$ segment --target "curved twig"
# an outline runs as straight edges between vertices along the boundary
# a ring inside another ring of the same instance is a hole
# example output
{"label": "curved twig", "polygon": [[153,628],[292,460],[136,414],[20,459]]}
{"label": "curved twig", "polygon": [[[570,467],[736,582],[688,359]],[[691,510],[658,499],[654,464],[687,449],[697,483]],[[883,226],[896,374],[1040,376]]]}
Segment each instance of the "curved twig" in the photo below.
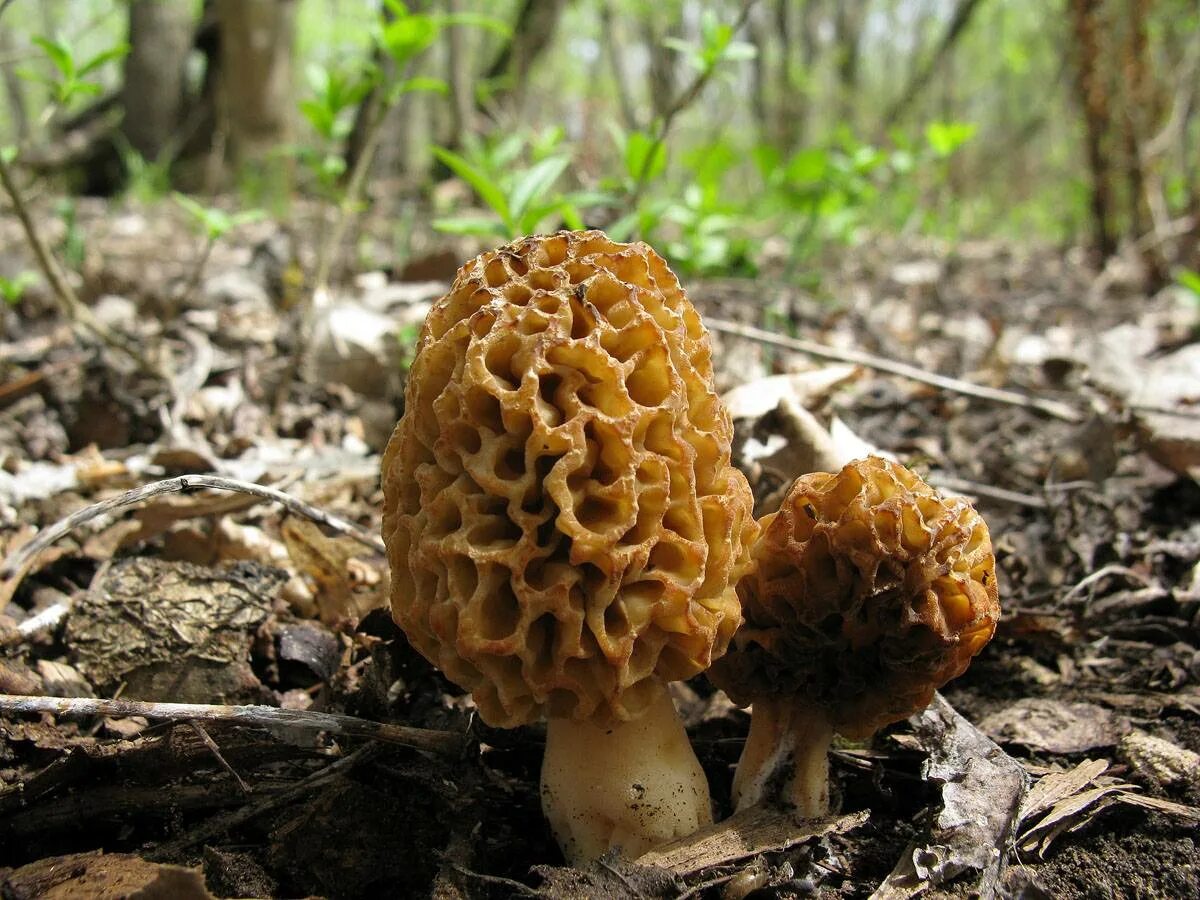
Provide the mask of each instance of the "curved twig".
{"label": "curved twig", "polygon": [[358,525],[328,513],[274,488],[224,477],[204,475],[185,475],[152,483],[88,506],[44,529],[26,544],[11,554],[0,569],[0,579],[8,579],[19,573],[38,553],[83,524],[102,515],[166,494],[204,488],[244,493],[279,503],[292,513],[308,518],[337,532],[348,536],[380,554],[386,554],[386,547],[377,536]]}

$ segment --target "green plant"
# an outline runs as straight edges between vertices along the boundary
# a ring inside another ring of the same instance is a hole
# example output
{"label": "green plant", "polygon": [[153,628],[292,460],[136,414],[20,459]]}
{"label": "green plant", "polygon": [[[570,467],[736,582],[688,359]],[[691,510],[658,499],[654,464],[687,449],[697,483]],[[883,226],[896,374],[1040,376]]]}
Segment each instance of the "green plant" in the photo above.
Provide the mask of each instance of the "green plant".
{"label": "green plant", "polygon": [[[348,135],[347,111],[374,91],[378,99],[353,170],[341,185],[344,163],[330,162],[328,150],[312,157],[318,182],[325,186],[327,197],[338,205],[338,215],[331,231],[318,240],[318,257],[314,283],[314,296],[325,295],[335,250],[342,245],[351,212],[356,209],[368,173],[383,134],[383,122],[404,94],[414,92],[446,92],[447,86],[442,79],[413,75],[411,70],[416,60],[436,42],[443,28],[453,25],[470,25],[508,34],[506,24],[488,16],[471,13],[434,14],[411,11],[401,0],[383,0],[389,16],[377,22],[371,41],[373,50],[388,59],[389,65],[383,68],[369,62],[347,72],[325,69],[309,75],[314,94],[300,106],[304,115],[329,145]],[[310,329],[311,313],[308,309],[302,331],[306,336]],[[303,337],[299,345],[306,346],[307,338]]]}
{"label": "green plant", "polygon": [[208,261],[217,242],[227,234],[238,227],[265,219],[266,213],[259,208],[230,213],[215,207],[207,207],[187,196],[177,192],[172,195],[174,200],[188,215],[193,225],[202,236],[204,241],[190,273],[178,305],[183,305],[191,298],[199,284]]}
{"label": "green plant", "polygon": [[0,276],[0,297],[8,306],[14,306],[19,303],[27,289],[38,282],[37,274],[27,271],[22,271],[12,278]]}
{"label": "green plant", "polygon": [[1176,272],[1175,277],[1177,284],[1189,291],[1194,296],[1197,301],[1200,301],[1200,274],[1187,268],[1182,268]]}
{"label": "green plant", "polygon": [[55,213],[63,224],[63,235],[58,249],[68,270],[80,271],[86,258],[86,238],[78,222],[77,205],[73,198],[63,197],[55,203]]}
{"label": "green plant", "polygon": [[556,215],[570,228],[583,227],[579,207],[588,197],[550,192],[572,161],[569,152],[557,150],[557,142],[543,143],[534,148],[534,161],[526,167],[514,162],[528,139],[515,135],[501,142],[490,152],[485,144],[473,144],[475,160],[441,147],[432,148],[436,157],[471,187],[477,195],[495,214],[496,218],[463,216],[438,218],[434,223],[434,228],[451,233],[489,235],[511,238],[533,233],[549,218]]}
{"label": "green plant", "polygon": [[416,323],[410,323],[400,327],[396,333],[396,338],[400,348],[399,365],[402,371],[408,372],[415,357],[417,340],[422,326]]}
{"label": "green plant", "polygon": [[129,45],[122,43],[108,48],[82,61],[77,59],[73,48],[67,43],[44,36],[36,36],[31,41],[42,50],[54,69],[54,77],[48,77],[31,70],[20,71],[22,78],[48,86],[51,94],[51,104],[47,106],[43,118],[47,120],[59,108],[67,110],[76,99],[95,96],[101,92],[101,86],[88,79],[106,64],[123,58],[129,51]]}

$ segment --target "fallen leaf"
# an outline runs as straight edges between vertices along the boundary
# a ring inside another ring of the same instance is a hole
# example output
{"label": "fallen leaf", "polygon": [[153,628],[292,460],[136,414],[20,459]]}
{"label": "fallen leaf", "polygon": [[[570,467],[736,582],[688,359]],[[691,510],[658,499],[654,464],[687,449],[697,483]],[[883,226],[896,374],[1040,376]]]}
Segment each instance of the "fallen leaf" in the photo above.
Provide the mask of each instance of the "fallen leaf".
{"label": "fallen leaf", "polygon": [[993,739],[1002,743],[1018,744],[1033,750],[1058,754],[1076,754],[1098,748],[1115,746],[1128,728],[1128,723],[1103,707],[1088,703],[1072,703],[1046,698],[1023,698],[984,718],[979,725]]}

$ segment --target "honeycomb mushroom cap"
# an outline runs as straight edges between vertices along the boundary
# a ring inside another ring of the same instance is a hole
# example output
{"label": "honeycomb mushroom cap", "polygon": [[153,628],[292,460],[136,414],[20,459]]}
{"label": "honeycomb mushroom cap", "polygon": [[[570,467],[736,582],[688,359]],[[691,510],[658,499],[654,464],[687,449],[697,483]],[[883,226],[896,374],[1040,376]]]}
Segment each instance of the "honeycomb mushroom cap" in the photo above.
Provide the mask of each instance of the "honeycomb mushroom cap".
{"label": "honeycomb mushroom cap", "polygon": [[908,468],[873,457],[848,464],[839,474],[815,473],[798,479],[778,512],[760,520],[763,532],[753,552],[756,569],[738,585],[746,620],[731,650],[708,675],[740,704],[752,703],[756,697],[793,695],[824,710],[835,730],[849,737],[864,737],[927,706],[938,688],[964,671],[975,654],[991,639],[999,616],[995,563],[988,531],[982,517],[963,498],[942,498]]}
{"label": "honeycomb mushroom cap", "polygon": [[749,568],[749,548],[757,534],[747,480],[730,464],[731,420],[714,391],[709,340],[698,315],[665,262],[645,244],[616,244],[598,231],[527,238],[482,255],[462,267],[449,293],[433,304],[408,377],[405,412],[383,456],[384,534],[392,567],[392,612],[414,646],[451,679],[472,693],[484,721],[500,727],[527,723],[544,715],[605,723],[638,717],[663,682],[693,676],[724,652],[742,619],[734,585]]}

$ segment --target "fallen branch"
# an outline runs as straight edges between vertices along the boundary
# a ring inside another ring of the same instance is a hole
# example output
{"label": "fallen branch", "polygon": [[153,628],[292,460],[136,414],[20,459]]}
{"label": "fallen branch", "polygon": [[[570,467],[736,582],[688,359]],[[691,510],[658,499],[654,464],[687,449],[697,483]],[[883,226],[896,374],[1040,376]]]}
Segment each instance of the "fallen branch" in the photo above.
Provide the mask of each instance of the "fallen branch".
{"label": "fallen branch", "polygon": [[704,321],[710,330],[736,336],[805,354],[815,358],[850,363],[898,376],[960,394],[1038,411],[1055,418],[1070,422],[1080,422],[1084,418],[1080,410],[1066,403],[1031,396],[1014,391],[989,387],[927,371],[915,366],[860,351],[834,348],[812,341],[781,335],[758,328],[722,319],[709,318]]}
{"label": "fallen branch", "polygon": [[138,716],[151,720],[184,722],[209,721],[266,728],[290,728],[316,732],[327,732],[341,737],[362,738],[408,747],[444,756],[458,756],[465,745],[465,736],[452,732],[424,729],[373,721],[340,714],[284,709],[266,706],[234,706],[81,698],[61,698],[42,696],[0,695],[0,715],[33,714],[49,713],[64,718],[114,717],[119,718]]}
{"label": "fallen branch", "polygon": [[158,496],[200,488],[230,491],[248,494],[279,503],[291,512],[322,524],[338,533],[346,535],[380,554],[386,554],[386,548],[380,539],[362,527],[328,513],[274,488],[219,476],[187,475],[151,483],[81,509],[38,533],[33,539],[11,554],[0,569],[0,580],[6,580],[18,575],[37,554],[84,523],[115,510],[138,504]]}

